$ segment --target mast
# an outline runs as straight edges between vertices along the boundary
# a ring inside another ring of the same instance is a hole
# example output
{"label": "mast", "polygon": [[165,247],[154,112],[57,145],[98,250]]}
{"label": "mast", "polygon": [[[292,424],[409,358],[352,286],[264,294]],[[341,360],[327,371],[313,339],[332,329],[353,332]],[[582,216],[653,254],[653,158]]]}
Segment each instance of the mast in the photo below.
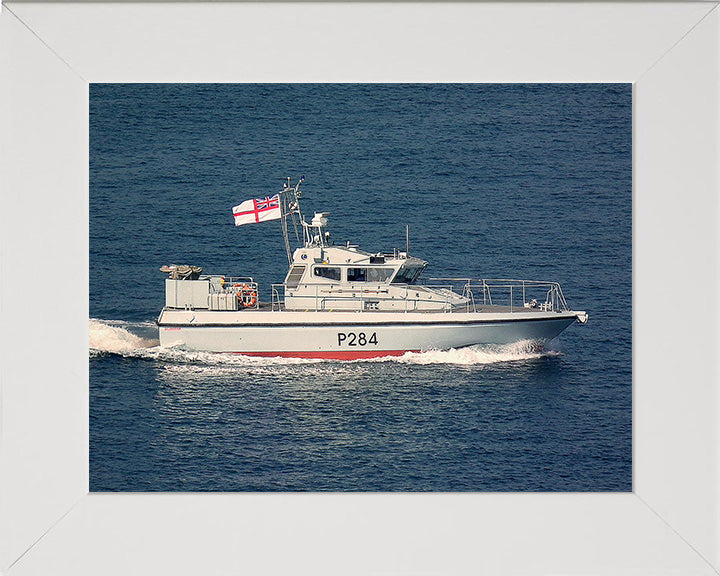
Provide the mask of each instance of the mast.
{"label": "mast", "polygon": [[286,182],[283,183],[283,189],[280,194],[281,200],[280,204],[281,208],[281,222],[284,241],[289,265],[292,263],[292,253],[290,245],[288,229],[288,215],[292,218],[295,234],[299,242],[299,236],[297,228],[297,222],[302,220],[302,215],[300,211],[299,200],[301,193],[299,189],[300,184],[305,180],[303,175],[294,186],[290,186],[291,177],[287,177]]}

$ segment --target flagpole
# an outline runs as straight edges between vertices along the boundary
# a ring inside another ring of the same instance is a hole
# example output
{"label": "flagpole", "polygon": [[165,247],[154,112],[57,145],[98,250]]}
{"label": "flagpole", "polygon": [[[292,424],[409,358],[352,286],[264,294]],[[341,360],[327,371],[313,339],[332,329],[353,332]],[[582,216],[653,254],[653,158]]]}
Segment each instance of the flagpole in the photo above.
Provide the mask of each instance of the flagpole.
{"label": "flagpole", "polygon": [[284,241],[289,265],[292,263],[292,259],[287,226],[287,200],[286,193],[289,188],[290,179],[288,176],[287,181],[283,187],[283,193],[281,193],[281,200],[280,204],[281,212],[281,222]]}

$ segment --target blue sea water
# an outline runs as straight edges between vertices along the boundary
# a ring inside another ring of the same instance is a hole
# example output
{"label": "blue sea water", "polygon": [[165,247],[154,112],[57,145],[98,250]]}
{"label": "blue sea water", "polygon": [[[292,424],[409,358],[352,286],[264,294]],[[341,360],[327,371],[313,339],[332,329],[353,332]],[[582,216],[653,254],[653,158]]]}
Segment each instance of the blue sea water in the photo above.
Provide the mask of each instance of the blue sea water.
{"label": "blue sea water", "polygon": [[[90,94],[90,488],[99,491],[631,491],[631,85],[202,85],[92,84]],[[371,251],[405,248],[405,224],[410,226],[410,253],[430,261],[426,276],[509,277],[559,281],[571,308],[589,311],[589,324],[572,326],[542,352],[521,345],[426,352],[389,360],[347,362],[262,359],[167,350],[158,347],[155,320],[164,302],[163,264],[194,264],[211,273],[254,276],[262,285],[261,299],[270,300],[269,283],[283,281],[287,265],[278,222],[234,228],[230,208],[245,199],[276,193],[286,176],[305,176],[303,211],[330,211],[330,228],[338,244],[350,240]]]}

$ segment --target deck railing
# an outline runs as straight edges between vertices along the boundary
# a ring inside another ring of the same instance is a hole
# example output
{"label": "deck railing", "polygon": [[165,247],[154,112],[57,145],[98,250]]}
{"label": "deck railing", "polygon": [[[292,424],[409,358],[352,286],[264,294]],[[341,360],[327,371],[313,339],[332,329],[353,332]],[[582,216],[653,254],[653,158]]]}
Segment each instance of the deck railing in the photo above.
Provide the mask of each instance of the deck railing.
{"label": "deck railing", "polygon": [[[557,282],[504,279],[430,278],[430,284],[398,284],[382,285],[369,283],[367,287],[350,286],[331,283],[302,283],[304,293],[295,297],[306,299],[312,303],[304,309],[311,311],[322,311],[333,310],[376,311],[375,303],[391,300],[397,302],[403,300],[403,312],[415,311],[425,299],[410,294],[420,287],[433,289],[433,303],[441,302],[443,306],[442,310],[448,312],[459,309],[451,301],[458,295],[465,297],[468,301],[460,309],[469,312],[477,311],[482,306],[505,306],[512,312],[536,308],[548,311],[562,311],[569,310],[560,286]],[[271,310],[280,310],[284,308],[283,294],[288,291],[285,283],[271,284],[272,301]],[[350,302],[358,303],[357,307],[336,306]],[[389,287],[402,290],[390,296]],[[312,287],[313,291],[308,294],[307,287]],[[445,295],[445,301],[436,298]]]}
{"label": "deck railing", "polygon": [[[375,304],[385,301],[402,302],[402,311],[415,311],[422,302],[442,303],[444,311],[452,311],[451,297],[457,296],[450,284],[438,285],[429,285],[423,284],[422,287],[432,288],[437,291],[433,293],[434,298],[424,298],[415,296],[411,294],[418,286],[405,284],[383,284],[369,283],[363,287],[357,285],[353,287],[332,283],[308,283],[302,282],[303,293],[292,297],[311,300],[312,304],[303,309],[310,311],[344,310],[353,311],[377,311]],[[285,283],[271,284],[272,300],[272,310],[282,310],[285,305],[280,293],[287,293],[287,287]],[[335,306],[339,304],[345,304],[350,302],[357,303],[357,307]],[[306,292],[308,287],[314,290],[310,293]],[[390,295],[390,287],[396,290]],[[438,296],[444,296],[444,300],[438,300]]]}
{"label": "deck railing", "polygon": [[567,311],[569,308],[563,294],[560,284],[556,282],[513,279],[481,279],[459,278],[429,278],[430,282],[450,282],[454,290],[469,299],[468,306],[469,310],[476,310],[479,305],[496,305],[509,306],[511,312],[531,308],[538,308],[549,311]]}
{"label": "deck railing", "polygon": [[259,309],[259,287],[252,277],[211,276],[204,278],[210,282],[209,289],[209,294],[231,294],[238,299],[240,308]]}

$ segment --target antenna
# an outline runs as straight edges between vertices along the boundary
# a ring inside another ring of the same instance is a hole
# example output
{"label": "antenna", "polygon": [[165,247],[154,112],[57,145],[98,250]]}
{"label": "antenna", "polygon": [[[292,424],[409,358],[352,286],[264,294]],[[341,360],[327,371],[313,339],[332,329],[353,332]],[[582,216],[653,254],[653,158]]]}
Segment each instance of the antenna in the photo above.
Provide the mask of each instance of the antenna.
{"label": "antenna", "polygon": [[409,224],[406,224],[406,255],[409,255]]}

